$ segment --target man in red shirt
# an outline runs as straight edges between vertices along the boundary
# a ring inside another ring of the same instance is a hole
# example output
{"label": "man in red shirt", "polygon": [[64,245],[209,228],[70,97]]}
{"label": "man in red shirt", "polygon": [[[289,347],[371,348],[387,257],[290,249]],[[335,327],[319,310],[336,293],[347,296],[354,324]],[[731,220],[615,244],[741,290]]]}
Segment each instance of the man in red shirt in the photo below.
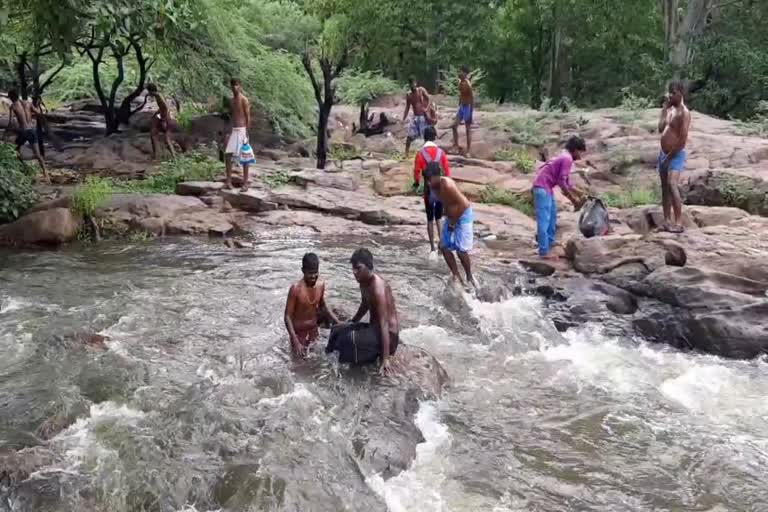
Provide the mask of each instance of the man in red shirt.
{"label": "man in red shirt", "polygon": [[[424,131],[424,137],[425,143],[422,149],[416,154],[414,169],[414,182],[413,186],[414,190],[418,189],[422,173],[430,163],[434,163],[440,166],[443,176],[451,177],[449,163],[445,151],[438,147],[435,143],[437,136],[436,130],[434,126],[427,126]],[[442,204],[439,200],[430,190],[429,184],[424,182],[424,202],[428,225],[428,234],[432,253],[436,251],[434,240],[434,223],[437,222],[438,234],[441,230],[440,221],[443,214],[443,208]]]}

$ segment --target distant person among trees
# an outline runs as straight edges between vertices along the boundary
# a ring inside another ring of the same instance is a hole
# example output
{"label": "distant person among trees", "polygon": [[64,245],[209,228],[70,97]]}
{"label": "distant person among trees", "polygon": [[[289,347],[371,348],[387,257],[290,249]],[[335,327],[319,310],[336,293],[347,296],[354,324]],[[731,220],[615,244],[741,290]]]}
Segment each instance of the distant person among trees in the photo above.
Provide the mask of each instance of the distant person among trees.
{"label": "distant person among trees", "polygon": [[471,269],[471,262],[469,254],[473,247],[473,211],[469,201],[458,188],[455,182],[452,178],[442,176],[441,167],[435,162],[428,164],[423,174],[426,182],[442,204],[444,208],[447,220],[443,225],[440,240],[440,248],[453,277],[454,283],[459,282],[462,286],[467,287],[459,272],[453,252],[454,250],[457,254],[465,272],[468,284],[477,287]]}
{"label": "distant person among trees", "polygon": [[[250,104],[248,99],[243,93],[242,85],[240,80],[236,78],[231,78],[230,85],[233,96],[230,103],[230,111],[232,122],[232,130],[225,149],[225,166],[226,172],[225,189],[232,189],[232,182],[231,178],[232,172],[233,160],[240,157],[243,146],[249,141],[248,132],[251,122]],[[242,191],[247,191],[250,185],[249,178],[249,163],[243,164],[243,180]]]}
{"label": "distant person among trees", "polygon": [[462,66],[459,76],[459,108],[452,125],[454,149],[460,150],[459,141],[458,128],[461,123],[465,125],[467,143],[465,156],[470,156],[471,150],[471,127],[473,122],[474,104],[474,94],[469,74],[469,70],[467,66]]}
{"label": "distant person among trees", "polygon": [[575,161],[581,159],[586,150],[586,144],[580,136],[573,136],[567,141],[564,152],[542,165],[537,173],[533,185],[533,192],[534,206],[537,225],[537,232],[538,252],[541,259],[556,260],[559,256],[552,254],[551,250],[555,244],[557,223],[557,203],[554,193],[554,187],[558,186],[564,194],[573,204],[578,209],[583,205],[584,199],[582,195],[570,182],[570,175]]}
{"label": "distant person among trees", "polygon": [[423,138],[425,128],[428,126],[427,115],[430,103],[430,99],[426,89],[420,86],[417,82],[415,78],[411,77],[409,81],[409,92],[406,96],[406,101],[405,112],[403,116],[403,122],[407,121],[409,110],[413,109],[413,117],[409,125],[405,148],[405,157],[409,158],[411,143],[415,140]]}
{"label": "distant person among trees", "polygon": [[10,132],[14,116],[18,122],[17,135],[15,141],[18,159],[23,162],[21,153],[21,149],[27,142],[31,147],[35,156],[38,161],[43,173],[44,181],[50,184],[50,179],[45,164],[44,160],[39,150],[35,117],[41,114],[39,108],[21,100],[17,90],[11,89],[8,93],[8,98],[12,101],[6,132]]}
{"label": "distant person among trees", "polygon": [[[662,229],[675,233],[680,233],[684,231],[682,223],[682,199],[679,187],[681,175],[687,159],[686,147],[691,120],[690,112],[684,102],[684,95],[685,87],[682,81],[676,79],[669,84],[668,93],[661,112],[658,128],[661,133],[661,148],[659,156],[658,168],[661,182],[662,198],[662,204],[665,224]],[[674,224],[670,223],[672,211],[674,214]]]}
{"label": "distant person among trees", "polygon": [[157,103],[158,111],[153,115],[150,129],[150,133],[152,148],[152,155],[153,159],[157,159],[157,155],[156,138],[162,134],[164,143],[171,154],[175,159],[175,153],[170,135],[174,123],[170,115],[170,111],[166,102],[155,84],[151,83],[146,86],[148,95]]}
{"label": "distant person among trees", "polygon": [[[416,191],[420,185],[422,173],[430,164],[434,163],[439,166],[442,176],[451,176],[449,163],[445,152],[435,144],[437,133],[434,126],[428,126],[424,131],[424,137],[425,143],[422,149],[416,155],[414,166],[414,182],[413,187]],[[432,192],[426,177],[424,180],[423,195],[428,227],[428,235],[432,253],[436,251],[434,240],[434,225],[436,222],[438,235],[441,231],[441,221],[443,214],[443,206],[436,194]]]}

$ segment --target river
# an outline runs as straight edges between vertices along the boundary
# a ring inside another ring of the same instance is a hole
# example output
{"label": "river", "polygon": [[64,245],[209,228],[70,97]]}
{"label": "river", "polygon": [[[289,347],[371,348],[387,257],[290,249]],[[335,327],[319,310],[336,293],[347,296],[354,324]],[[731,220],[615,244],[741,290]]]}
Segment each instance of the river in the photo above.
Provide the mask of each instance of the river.
{"label": "river", "polygon": [[[607,336],[598,325],[587,325],[563,334],[556,331],[540,298],[524,295],[490,304],[466,296],[459,302],[445,290],[443,263],[426,259],[421,246],[370,247],[378,258],[378,271],[392,282],[403,325],[401,340],[434,353],[451,376],[451,384],[437,401],[421,401],[412,417],[422,435],[409,469],[389,479],[362,471],[351,454],[350,436],[369,395],[384,386],[375,378],[351,379],[321,352],[298,364],[288,357],[282,317],[287,287],[300,276],[300,257],[309,247],[321,256],[321,276],[330,282],[329,302],[353,313],[359,296],[348,262],[353,244],[278,235],[259,241],[254,251],[233,251],[214,241],[172,240],[68,249],[57,252],[0,252],[0,449],[17,449],[43,443],[56,457],[16,490],[1,492],[0,511],[212,511],[216,510],[449,512],[468,511],[759,511],[768,504],[768,361],[730,361]],[[74,332],[99,332],[110,337],[106,352],[83,348],[69,337]],[[67,427],[44,443],[34,432],[55,414],[71,417]],[[481,269],[481,280],[513,278]]]}

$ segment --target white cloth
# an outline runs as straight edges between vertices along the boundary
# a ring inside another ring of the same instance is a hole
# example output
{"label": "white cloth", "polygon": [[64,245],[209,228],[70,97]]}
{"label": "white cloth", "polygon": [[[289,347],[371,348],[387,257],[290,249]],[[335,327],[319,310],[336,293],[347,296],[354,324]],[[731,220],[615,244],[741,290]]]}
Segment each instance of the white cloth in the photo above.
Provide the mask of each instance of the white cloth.
{"label": "white cloth", "polygon": [[240,155],[242,147],[248,140],[248,135],[246,127],[238,127],[232,129],[226,148],[225,153],[231,155]]}

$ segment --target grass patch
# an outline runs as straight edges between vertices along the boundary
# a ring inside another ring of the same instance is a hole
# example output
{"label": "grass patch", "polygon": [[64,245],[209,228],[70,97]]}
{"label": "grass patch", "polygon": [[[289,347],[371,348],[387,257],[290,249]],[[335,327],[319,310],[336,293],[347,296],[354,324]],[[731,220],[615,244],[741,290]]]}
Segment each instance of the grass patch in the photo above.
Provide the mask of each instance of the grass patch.
{"label": "grass patch", "polygon": [[110,179],[93,176],[89,176],[85,182],[76,188],[72,198],[72,209],[85,217],[92,217],[96,210],[111,198],[113,191],[113,185]]}
{"label": "grass patch", "polygon": [[504,149],[497,152],[494,156],[495,160],[500,161],[508,161],[513,162],[520,171],[525,174],[529,174],[536,169],[536,161],[526,150],[520,150]]}
{"label": "grass patch", "polygon": [[480,193],[480,202],[488,204],[497,204],[512,207],[530,217],[534,217],[534,209],[531,196],[527,193],[518,193],[496,187],[495,185],[489,185]]}
{"label": "grass patch", "polygon": [[288,184],[293,180],[292,176],[288,172],[284,171],[280,171],[270,174],[266,174],[262,176],[262,180],[268,187],[272,189],[279,188]]}
{"label": "grass patch", "polygon": [[632,208],[638,206],[658,204],[660,201],[660,193],[657,189],[634,188],[617,193],[604,193],[601,198],[607,206],[621,209]]}
{"label": "grass patch", "polygon": [[192,120],[196,118],[210,113],[208,105],[206,105],[195,103],[186,103],[177,114],[176,120],[180,128],[184,131],[188,131],[191,127]]}
{"label": "grass patch", "polygon": [[505,132],[509,133],[512,141],[519,144],[534,146],[540,146],[545,143],[545,139],[542,133],[543,128],[541,122],[531,117],[527,116],[520,117],[518,116],[513,117],[499,116],[493,121],[492,126]]}
{"label": "grass patch", "polygon": [[328,159],[336,161],[342,161],[351,160],[362,156],[359,149],[351,145],[347,144],[334,143],[331,146]]}
{"label": "grass patch", "polygon": [[36,201],[36,196],[33,186],[31,173],[34,171],[20,162],[17,158],[15,149],[13,145],[0,142],[0,223],[10,222],[15,220]]}
{"label": "grass patch", "polygon": [[631,92],[629,88],[622,88],[622,100],[620,108],[623,111],[619,117],[621,121],[629,123],[634,123],[641,119],[645,110],[653,107],[654,105],[653,101],[647,98],[636,95]]}
{"label": "grass patch", "polygon": [[114,184],[114,191],[145,194],[149,193],[174,194],[178,183],[186,181],[213,181],[223,170],[223,164],[209,155],[201,152],[190,152],[175,159],[164,162],[150,175],[144,179],[120,182]]}
{"label": "grass patch", "polygon": [[632,165],[637,164],[641,162],[641,158],[639,154],[622,149],[619,149],[612,152],[609,157],[610,169],[613,174],[623,176],[627,176]]}

